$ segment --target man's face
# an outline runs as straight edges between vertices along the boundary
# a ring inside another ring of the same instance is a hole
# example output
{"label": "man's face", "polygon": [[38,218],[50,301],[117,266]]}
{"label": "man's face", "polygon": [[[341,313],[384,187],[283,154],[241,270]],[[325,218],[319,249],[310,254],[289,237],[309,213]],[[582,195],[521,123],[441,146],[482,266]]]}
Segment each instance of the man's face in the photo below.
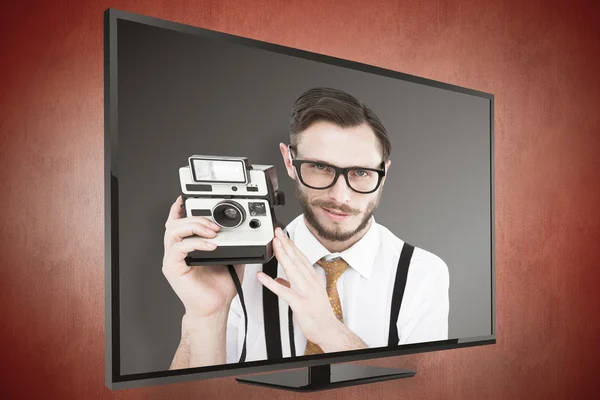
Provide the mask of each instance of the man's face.
{"label": "man's face", "polygon": [[[314,228],[321,238],[331,241],[347,241],[366,227],[379,202],[383,186],[383,181],[375,192],[367,194],[357,193],[350,188],[341,174],[334,186],[323,190],[312,189],[305,186],[300,182],[295,169],[290,162],[287,147],[283,143],[280,147],[290,177],[296,181],[296,195],[299,200],[307,223]],[[330,122],[318,121],[302,132],[294,155],[294,159],[317,161],[340,167],[360,167],[381,169],[382,154],[378,140],[370,127],[366,124],[350,128],[342,128]],[[389,159],[385,164],[386,171],[390,164]]]}

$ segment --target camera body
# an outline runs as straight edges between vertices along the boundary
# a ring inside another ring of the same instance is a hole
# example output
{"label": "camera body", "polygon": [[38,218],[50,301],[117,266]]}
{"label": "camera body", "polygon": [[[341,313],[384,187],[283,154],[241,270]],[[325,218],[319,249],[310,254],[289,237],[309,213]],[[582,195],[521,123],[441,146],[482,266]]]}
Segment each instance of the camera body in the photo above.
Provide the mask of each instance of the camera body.
{"label": "camera body", "polygon": [[202,238],[206,241],[214,243],[219,247],[212,251],[193,250],[186,258],[186,263],[191,266],[223,264],[266,263],[273,257],[272,243],[276,221],[274,209],[285,204],[283,192],[279,191],[275,167],[270,165],[251,165],[246,157],[227,157],[195,155],[188,158],[188,165],[179,169],[184,212],[186,217],[203,216],[221,227],[215,238]]}

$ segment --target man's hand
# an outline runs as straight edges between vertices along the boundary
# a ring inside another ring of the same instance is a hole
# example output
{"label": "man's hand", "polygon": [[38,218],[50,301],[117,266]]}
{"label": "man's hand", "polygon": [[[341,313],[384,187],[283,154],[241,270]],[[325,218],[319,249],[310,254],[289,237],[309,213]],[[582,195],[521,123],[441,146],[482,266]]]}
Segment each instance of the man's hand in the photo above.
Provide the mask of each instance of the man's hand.
{"label": "man's hand", "polygon": [[326,284],[313,266],[280,228],[276,228],[273,245],[276,258],[282,266],[290,282],[278,277],[274,280],[262,272],[257,272],[257,277],[262,284],[290,304],[295,316],[302,331],[308,340],[320,346],[326,352],[359,349],[368,347],[364,342],[350,331],[334,314],[326,290]]}
{"label": "man's hand", "polygon": [[[230,305],[237,292],[227,266],[223,265],[208,265],[193,267],[188,266],[184,258],[193,250],[213,251],[217,246],[204,239],[215,238],[221,228],[203,216],[184,217],[182,206],[182,195],[172,205],[165,225],[164,244],[164,252],[162,272],[185,307],[185,314],[182,321],[182,331],[181,340],[173,359],[170,369],[190,368],[209,365],[226,364],[226,327]],[[243,281],[245,264],[233,265],[240,281]]]}
{"label": "man's hand", "polygon": [[[204,239],[215,238],[220,230],[218,225],[204,217],[184,217],[182,210],[182,196],[179,196],[170,209],[169,215],[165,224],[163,265],[162,270],[164,275],[173,289],[184,305],[187,315],[194,318],[206,318],[228,313],[230,305],[237,292],[229,271],[225,265],[208,265],[193,267],[188,266],[185,261],[187,254],[194,250],[213,251],[217,246]],[[243,281],[245,264],[234,266],[240,281]]]}

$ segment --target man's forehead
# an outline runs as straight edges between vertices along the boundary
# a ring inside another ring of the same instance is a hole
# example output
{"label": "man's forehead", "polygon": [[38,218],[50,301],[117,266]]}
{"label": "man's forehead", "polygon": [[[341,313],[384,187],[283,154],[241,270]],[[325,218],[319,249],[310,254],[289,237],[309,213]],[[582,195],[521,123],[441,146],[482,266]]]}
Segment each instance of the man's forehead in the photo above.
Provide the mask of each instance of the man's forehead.
{"label": "man's forehead", "polygon": [[343,128],[327,121],[319,121],[310,126],[300,134],[297,150],[302,157],[324,161],[341,166],[359,165],[364,166],[378,166],[382,160],[382,154],[379,141],[371,128],[366,124],[353,127]]}

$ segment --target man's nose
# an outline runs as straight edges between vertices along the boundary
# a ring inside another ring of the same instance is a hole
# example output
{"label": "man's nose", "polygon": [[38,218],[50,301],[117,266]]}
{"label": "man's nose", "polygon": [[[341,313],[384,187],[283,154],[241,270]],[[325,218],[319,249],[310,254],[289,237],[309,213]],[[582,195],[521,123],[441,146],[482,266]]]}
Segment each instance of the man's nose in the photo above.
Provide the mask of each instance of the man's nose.
{"label": "man's nose", "polygon": [[349,188],[343,175],[340,175],[337,180],[335,184],[329,190],[329,197],[337,203],[340,204],[345,204],[350,198],[351,193],[352,189]]}

